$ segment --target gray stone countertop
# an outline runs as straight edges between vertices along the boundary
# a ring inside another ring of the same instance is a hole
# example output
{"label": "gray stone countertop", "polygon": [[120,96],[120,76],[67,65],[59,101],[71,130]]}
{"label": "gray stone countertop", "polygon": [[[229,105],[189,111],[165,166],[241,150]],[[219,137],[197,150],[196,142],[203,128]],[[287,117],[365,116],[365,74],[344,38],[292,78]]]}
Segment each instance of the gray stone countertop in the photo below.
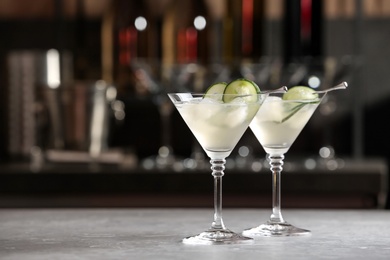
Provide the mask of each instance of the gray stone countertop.
{"label": "gray stone countertop", "polygon": [[[284,219],[297,226],[311,230],[312,235],[297,237],[268,237],[256,239],[251,244],[231,245],[186,245],[181,243],[182,238],[199,233],[209,228],[212,221],[213,209],[209,208],[188,209],[184,208],[160,208],[87,209],[83,208],[74,209],[0,209],[0,259],[4,260],[87,259],[134,259],[138,260],[147,259],[171,260],[180,259],[221,259],[225,260],[236,259],[325,259],[390,259],[390,210],[338,210],[312,209],[308,210],[288,209],[283,211]],[[223,214],[225,225],[233,231],[240,232],[244,229],[262,224],[269,218],[270,210],[262,209],[224,209]]]}

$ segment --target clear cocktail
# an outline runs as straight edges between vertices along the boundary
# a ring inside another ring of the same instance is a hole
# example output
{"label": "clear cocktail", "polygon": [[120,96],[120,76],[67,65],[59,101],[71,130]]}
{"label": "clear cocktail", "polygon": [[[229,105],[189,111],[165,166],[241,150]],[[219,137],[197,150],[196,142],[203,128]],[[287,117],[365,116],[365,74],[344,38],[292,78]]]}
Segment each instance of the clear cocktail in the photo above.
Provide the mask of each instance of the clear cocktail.
{"label": "clear cocktail", "polygon": [[193,95],[193,98],[175,106],[180,114],[206,153],[211,158],[227,158],[247,128],[260,106],[258,102],[248,104],[238,98],[229,103],[220,103],[211,98],[204,98]]}
{"label": "clear cocktail", "polygon": [[[183,243],[190,244],[225,244],[250,242],[251,238],[240,235],[226,228],[223,222],[222,215],[222,178],[224,174],[226,159],[230,154],[244,133],[263,102],[268,94],[258,94],[259,90],[251,91],[246,91],[247,83],[241,81],[237,84],[245,86],[234,94],[226,94],[225,85],[210,89],[204,94],[178,93],[172,93],[168,94],[177,109],[185,122],[211,160],[210,160],[212,172],[214,179],[214,220],[209,229],[197,235],[189,237],[183,239]],[[237,87],[234,83],[233,86]]]}
{"label": "clear cocktail", "polygon": [[[268,222],[259,226],[242,231],[244,235],[251,237],[272,236],[285,236],[310,234],[309,230],[299,228],[292,225],[285,221],[281,213],[281,186],[280,182],[284,156],[288,151],[319,105],[323,99],[327,92],[325,91],[315,91],[307,87],[298,87],[289,89],[286,93],[273,93],[269,95],[250,124],[250,128],[266,152],[272,175],[272,207],[272,213]],[[344,83],[336,88],[346,88],[348,84]]]}
{"label": "clear cocktail", "polygon": [[289,149],[313,114],[320,103],[320,98],[310,101],[292,101],[286,100],[282,101],[281,97],[273,96],[269,96],[265,103],[263,105],[260,112],[253,120],[249,126],[264,149],[269,154],[285,154]]}

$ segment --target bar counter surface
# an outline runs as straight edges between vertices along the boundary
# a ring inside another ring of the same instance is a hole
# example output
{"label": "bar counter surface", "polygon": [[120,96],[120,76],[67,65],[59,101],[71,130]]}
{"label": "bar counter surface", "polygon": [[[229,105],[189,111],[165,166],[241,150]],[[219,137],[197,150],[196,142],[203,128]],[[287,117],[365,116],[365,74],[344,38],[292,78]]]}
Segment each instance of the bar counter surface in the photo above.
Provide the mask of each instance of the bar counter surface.
{"label": "bar counter surface", "polygon": [[[157,259],[161,260],[190,259],[310,259],[390,259],[390,211],[381,209],[365,210],[336,210],[312,209],[308,210],[292,209],[284,209],[284,217],[291,223],[311,230],[312,234],[308,236],[286,237],[266,237],[255,240],[249,244],[233,245],[187,245],[180,243],[183,237],[199,233],[210,227],[213,213],[211,208],[200,208],[196,209],[180,208],[162,209],[158,208],[106,209],[0,209],[0,259],[4,260],[37,259],[41,260],[50,259],[65,260],[74,259]],[[269,218],[270,210],[260,209],[225,209],[223,213],[226,226],[236,232],[261,224]]]}

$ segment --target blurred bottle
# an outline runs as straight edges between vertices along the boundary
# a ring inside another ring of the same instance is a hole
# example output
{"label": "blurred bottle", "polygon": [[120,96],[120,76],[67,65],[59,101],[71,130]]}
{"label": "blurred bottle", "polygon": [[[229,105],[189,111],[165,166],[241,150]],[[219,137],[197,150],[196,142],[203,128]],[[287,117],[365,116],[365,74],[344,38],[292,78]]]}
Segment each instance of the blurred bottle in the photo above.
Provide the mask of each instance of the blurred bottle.
{"label": "blurred bottle", "polygon": [[176,63],[183,63],[181,64],[196,62],[201,62],[205,63],[208,62],[208,47],[209,43],[208,38],[209,22],[208,17],[209,18],[204,1],[187,0],[189,1],[176,1],[175,4],[175,14],[174,12],[176,28],[175,27],[176,35]]}
{"label": "blurred bottle", "polygon": [[265,17],[264,14],[264,1],[256,0],[242,0],[241,7],[241,25],[242,29],[241,42],[241,53],[242,59],[249,60],[253,62],[258,62],[262,54],[263,50],[263,21]]}
{"label": "blurred bottle", "polygon": [[240,54],[241,42],[241,0],[237,1],[227,0],[226,5],[227,9],[223,21],[223,54],[224,58],[223,60],[227,63],[231,63],[235,61]]}
{"label": "blurred bottle", "polygon": [[264,43],[263,30],[265,15],[264,16],[265,8],[265,1],[259,0],[225,0],[223,4],[225,11],[223,15],[223,44],[220,46],[223,50],[223,61],[229,63],[241,62],[243,60],[258,61],[263,54]]}
{"label": "blurred bottle", "polygon": [[284,25],[283,36],[284,50],[283,48],[284,63],[288,64],[292,62],[301,61],[305,57],[321,58],[323,54],[323,4],[322,0],[284,0],[284,16],[283,21]]}

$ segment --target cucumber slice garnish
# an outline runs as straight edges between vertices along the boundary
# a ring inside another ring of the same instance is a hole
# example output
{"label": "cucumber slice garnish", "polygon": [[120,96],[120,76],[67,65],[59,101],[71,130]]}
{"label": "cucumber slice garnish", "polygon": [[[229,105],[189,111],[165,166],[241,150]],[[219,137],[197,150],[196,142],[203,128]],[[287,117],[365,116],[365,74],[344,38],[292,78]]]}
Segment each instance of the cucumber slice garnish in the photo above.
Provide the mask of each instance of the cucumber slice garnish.
{"label": "cucumber slice garnish", "polygon": [[[222,101],[222,95],[224,92],[227,85],[227,83],[225,82],[219,82],[210,86],[206,89],[204,97],[211,98],[220,101]],[[215,95],[218,94],[220,95]]]}
{"label": "cucumber slice garnish", "polygon": [[307,104],[320,102],[318,100],[318,95],[315,90],[305,86],[297,86],[290,88],[287,92],[283,94],[283,100],[313,100],[313,102],[306,102],[300,103],[292,107],[290,111],[292,111],[280,122],[284,122],[290,118],[295,114],[302,108]]}
{"label": "cucumber slice garnish", "polygon": [[250,80],[244,78],[240,78],[230,82],[226,87],[224,93],[224,94],[228,94],[230,95],[225,95],[223,96],[223,100],[225,103],[229,102],[238,97],[244,98],[243,99],[247,102],[256,102],[258,97],[256,95],[260,93],[260,89],[256,83]]}
{"label": "cucumber slice garnish", "polygon": [[296,86],[291,88],[287,90],[287,92],[283,94],[283,99],[286,100],[309,100],[318,99],[318,95],[315,90],[305,86]]}

